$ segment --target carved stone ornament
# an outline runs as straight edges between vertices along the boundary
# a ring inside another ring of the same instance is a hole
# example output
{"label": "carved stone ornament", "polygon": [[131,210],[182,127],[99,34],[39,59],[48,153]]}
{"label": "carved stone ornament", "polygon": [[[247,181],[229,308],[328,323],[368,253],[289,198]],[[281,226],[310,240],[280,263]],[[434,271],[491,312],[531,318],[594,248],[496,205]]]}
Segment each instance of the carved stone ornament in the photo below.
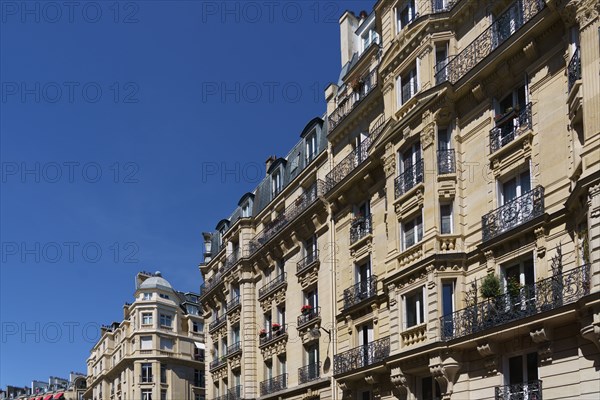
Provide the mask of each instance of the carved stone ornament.
{"label": "carved stone ornament", "polygon": [[396,391],[400,394],[400,398],[405,398],[408,392],[408,383],[407,379],[402,371],[400,367],[395,367],[391,369],[390,380],[393,386],[395,391]]}

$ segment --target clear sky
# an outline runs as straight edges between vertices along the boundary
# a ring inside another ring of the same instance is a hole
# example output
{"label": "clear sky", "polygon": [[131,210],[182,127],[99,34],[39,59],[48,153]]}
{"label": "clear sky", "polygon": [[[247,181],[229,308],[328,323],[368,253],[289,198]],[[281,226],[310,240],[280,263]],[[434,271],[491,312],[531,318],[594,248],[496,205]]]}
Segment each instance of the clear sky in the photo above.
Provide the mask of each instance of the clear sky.
{"label": "clear sky", "polygon": [[98,337],[99,325],[121,320],[123,303],[132,300],[135,272],[160,270],[177,290],[197,291],[202,280],[197,265],[202,260],[202,231],[212,231],[219,220],[228,216],[243,193],[252,189],[264,175],[264,161],[270,154],[285,155],[310,119],[325,112],[323,89],[338,78],[340,67],[338,19],[345,9],[370,11],[375,1],[159,1],[0,1],[1,160],[0,385],[29,385],[32,379],[47,380],[48,376],[65,376],[72,370],[85,372],[85,360]]}

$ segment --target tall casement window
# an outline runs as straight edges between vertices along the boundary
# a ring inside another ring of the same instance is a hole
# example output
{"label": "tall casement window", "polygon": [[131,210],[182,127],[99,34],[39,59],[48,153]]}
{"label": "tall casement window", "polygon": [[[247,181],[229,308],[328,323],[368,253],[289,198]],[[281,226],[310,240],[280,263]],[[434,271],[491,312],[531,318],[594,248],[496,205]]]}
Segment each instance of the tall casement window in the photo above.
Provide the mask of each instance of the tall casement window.
{"label": "tall casement window", "polygon": [[422,216],[423,215],[419,214],[415,217],[407,221],[402,224],[402,229],[403,249],[405,250],[411,247],[422,240],[423,236],[423,221]]}
{"label": "tall casement window", "polygon": [[167,365],[163,363],[161,363],[160,366],[160,373],[161,383],[167,383]]}
{"label": "tall casement window", "polygon": [[407,192],[418,183],[423,182],[424,175],[420,142],[418,141],[411,145],[405,150],[398,153],[399,161],[398,165],[399,175],[396,180],[395,185],[396,198],[397,197]]}
{"label": "tall casement window", "polygon": [[142,325],[146,325],[151,326],[153,323],[152,313],[142,313]]}
{"label": "tall casement window", "polygon": [[397,32],[399,32],[412,22],[417,16],[417,12],[415,0],[409,0],[400,4],[400,5],[396,10],[396,20]]}
{"label": "tall casement window", "polygon": [[367,323],[357,327],[358,346],[362,348],[360,357],[362,358],[361,363],[364,366],[371,364],[372,357],[372,353],[369,344],[374,341],[374,334],[373,325],[372,321]]}
{"label": "tall casement window", "polygon": [[152,400],[152,390],[150,389],[142,389],[141,392],[141,400]]}
{"label": "tall casement window", "polygon": [[245,218],[250,217],[251,215],[251,209],[250,204],[251,203],[247,202],[243,204],[242,209],[242,217]]}
{"label": "tall casement window", "polygon": [[452,147],[451,133],[451,129],[447,127],[438,127],[437,132],[437,146],[438,174],[447,174],[455,172],[455,153]]}
{"label": "tall casement window", "polygon": [[504,370],[504,381],[505,385],[510,385],[508,389],[508,398],[516,398],[531,399],[540,397],[533,397],[536,392],[538,396],[541,394],[539,388],[533,384],[539,379],[538,372],[538,356],[537,352],[533,352],[527,354],[508,357]]}
{"label": "tall casement window", "polygon": [[491,132],[491,139],[490,144],[492,153],[515,139],[518,134],[518,129],[531,123],[530,118],[530,113],[528,112],[529,96],[527,83],[520,85],[503,97],[494,101],[495,117],[495,127]]}
{"label": "tall casement window", "polygon": [[370,47],[373,43],[379,43],[379,35],[375,30],[375,26],[374,21],[361,35],[361,45],[360,54],[361,54]]}
{"label": "tall casement window", "polygon": [[234,344],[239,344],[240,342],[240,328],[239,324],[235,324],[237,325],[232,326],[231,335],[231,343]]}
{"label": "tall casement window", "polygon": [[396,82],[397,90],[398,107],[402,105],[412,98],[418,91],[419,87],[418,80],[418,62],[415,62],[406,72],[398,77]]}
{"label": "tall casement window", "polygon": [[152,337],[150,336],[144,336],[140,338],[140,350],[151,350],[152,348]]}
{"label": "tall casement window", "polygon": [[419,379],[421,380],[419,382],[420,399],[427,400],[441,400],[441,390],[437,381],[430,376]]}
{"label": "tall casement window", "polygon": [[440,234],[453,234],[453,202],[445,202],[440,204]]}
{"label": "tall casement window", "polygon": [[166,314],[160,314],[160,323],[161,327],[170,328],[172,327],[172,319],[173,319],[172,315]]}
{"label": "tall casement window", "polygon": [[305,382],[319,378],[320,369],[319,368],[319,351],[318,342],[305,346],[305,363],[306,367],[303,372],[304,374],[303,378],[304,382]]}
{"label": "tall casement window", "polygon": [[317,240],[316,236],[312,236],[307,240],[305,242],[305,247],[304,245],[306,261],[306,265],[308,265],[317,260]]}
{"label": "tall casement window", "polygon": [[502,206],[507,204],[519,197],[525,194],[531,190],[531,178],[529,169],[524,171],[503,180],[498,181],[499,193],[499,205]]}
{"label": "tall casement window", "polygon": [[317,136],[316,132],[313,132],[305,138],[305,164],[308,165],[316,156],[318,151],[317,140]]}
{"label": "tall casement window", "polygon": [[452,336],[454,331],[453,314],[455,310],[455,292],[456,280],[448,280],[442,282],[442,306],[443,324],[442,328],[445,337],[449,337]]}
{"label": "tall casement window", "polygon": [[271,177],[271,188],[272,198],[274,198],[278,195],[282,188],[282,183],[281,172],[279,169],[274,172],[273,173]]}
{"label": "tall casement window", "polygon": [[448,42],[443,42],[441,43],[436,43],[435,48],[435,68],[434,72],[435,74],[436,84],[442,83],[447,80],[448,76]]}
{"label": "tall casement window", "polygon": [[404,296],[405,310],[405,327],[408,328],[424,323],[425,321],[424,294],[425,288],[424,286]]}
{"label": "tall casement window", "polygon": [[361,299],[367,299],[375,294],[376,287],[373,283],[371,265],[369,258],[356,265],[356,269],[355,270],[357,286],[356,297],[356,301],[359,301]]}
{"label": "tall casement window", "polygon": [[504,291],[507,295],[506,308],[514,310],[522,310],[527,309],[530,303],[535,301],[535,292],[534,285],[535,279],[534,266],[534,262],[533,258],[529,258],[507,264],[502,266],[502,270]]}
{"label": "tall casement window", "polygon": [[141,382],[144,383],[149,383],[153,382],[152,368],[152,364],[150,363],[142,363],[141,368]]}
{"label": "tall casement window", "polygon": [[199,387],[204,387],[204,375],[201,370],[194,369],[194,386]]}

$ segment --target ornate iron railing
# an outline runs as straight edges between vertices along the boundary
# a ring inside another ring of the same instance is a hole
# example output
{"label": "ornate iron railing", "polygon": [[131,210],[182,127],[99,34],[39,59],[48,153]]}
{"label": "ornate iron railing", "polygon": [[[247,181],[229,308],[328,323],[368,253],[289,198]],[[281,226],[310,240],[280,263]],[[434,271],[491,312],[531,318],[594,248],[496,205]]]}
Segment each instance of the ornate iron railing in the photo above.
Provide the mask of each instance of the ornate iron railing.
{"label": "ornate iron railing", "polygon": [[404,194],[418,184],[424,182],[424,161],[425,160],[421,159],[407,169],[395,179],[395,197],[397,198]]}
{"label": "ornate iron railing", "polygon": [[298,327],[300,327],[315,319],[320,317],[321,308],[322,307],[318,306],[316,307],[302,312],[297,318],[297,323]]}
{"label": "ornate iron railing", "polygon": [[347,95],[339,101],[337,107],[328,118],[329,124],[329,132],[333,131],[345,117],[349,115],[354,108],[365,98],[370,94],[377,85],[377,70],[376,68],[359,81],[361,84],[358,90]]}
{"label": "ornate iron railing", "polygon": [[317,201],[317,199],[325,193],[325,183],[318,179],[313,185],[300,196],[281,213],[269,224],[264,228],[262,232],[256,235],[249,243],[249,248],[250,254],[253,254],[264,245],[305,210],[311,205]]}
{"label": "ornate iron railing", "polygon": [[239,250],[238,250],[229,255],[224,262],[223,273],[224,274],[231,270],[235,265],[239,259]]}
{"label": "ornate iron railing", "polygon": [[554,309],[576,301],[590,293],[590,268],[588,264],[563,273],[560,273],[532,284],[526,285],[516,290],[510,290],[506,293],[480,302],[474,305],[447,315],[440,318],[441,334],[441,340],[449,340],[473,334],[504,324]]}
{"label": "ornate iron railing", "polygon": [[434,73],[436,84],[440,84],[446,81],[447,81],[448,77],[447,69],[448,65],[450,62],[455,56],[451,56],[453,57],[449,57],[444,60],[437,62],[434,68]]}
{"label": "ornate iron railing", "polygon": [[503,115],[497,116],[496,126],[490,130],[490,152],[493,153],[514,140],[524,132],[529,129],[532,129],[532,103],[528,103],[525,109],[519,111],[513,110]]}
{"label": "ornate iron railing", "polygon": [[227,400],[240,400],[242,397],[243,387],[242,385],[238,385],[234,387],[229,389],[227,395]]}
{"label": "ornate iron railing", "polygon": [[460,0],[432,0],[432,13],[437,13],[450,11],[459,1]]}
{"label": "ornate iron railing", "polygon": [[209,282],[205,282],[201,285],[200,290],[200,294],[201,298],[206,296],[214,289],[222,283],[222,279],[225,272],[226,272],[224,267],[223,267],[219,269],[217,273],[213,275],[213,276]]}
{"label": "ornate iron railing", "polygon": [[287,282],[287,273],[283,272],[264,285],[260,288],[258,294],[258,298],[261,299],[269,293],[281,286]]}
{"label": "ornate iron railing", "polygon": [[297,262],[297,266],[296,273],[298,274],[302,272],[309,267],[315,263],[319,261],[318,253],[318,249],[314,249],[314,250],[308,252],[308,254],[304,258]]}
{"label": "ornate iron railing", "polygon": [[268,331],[263,335],[259,337],[259,346],[262,347],[276,340],[285,336],[287,332],[286,325],[284,325],[286,324],[282,325],[277,329],[272,329]]}
{"label": "ornate iron railing", "polygon": [[543,214],[545,210],[544,201],[544,187],[538,186],[519,197],[512,200],[482,217],[482,240],[486,241],[525,223]]}
{"label": "ornate iron railing", "polygon": [[481,34],[472,42],[468,45],[455,57],[449,62],[445,71],[438,72],[447,74],[447,80],[454,84],[469,72],[473,68],[493,51],[507,40],[523,26],[539,13],[546,6],[543,0],[517,0],[502,14]]}
{"label": "ornate iron railing", "polygon": [[320,378],[321,363],[314,363],[302,367],[298,369],[298,380],[300,384],[306,383]]}
{"label": "ornate iron railing", "polygon": [[239,341],[235,343],[234,343],[227,347],[227,355],[228,357],[235,354],[236,353],[241,351],[241,342]]}
{"label": "ornate iron railing", "polygon": [[371,275],[370,277],[363,281],[356,284],[349,288],[345,289],[343,293],[344,309],[347,309],[351,307],[375,296],[377,292],[377,275]]}
{"label": "ornate iron railing", "polygon": [[283,390],[287,388],[287,380],[288,374],[286,373],[261,382],[260,385],[260,392],[261,396],[269,394]]}
{"label": "ornate iron railing", "polygon": [[383,361],[389,356],[390,350],[390,339],[389,336],[344,352],[336,355],[334,355],[334,375],[342,374],[354,370],[369,366]]}
{"label": "ornate iron railing", "polygon": [[456,168],[455,149],[444,149],[442,150],[438,150],[437,152],[438,170],[438,174],[448,174],[456,172]]}
{"label": "ornate iron railing", "polygon": [[350,228],[350,244],[352,244],[372,233],[372,219],[371,214],[363,217],[357,217],[352,220]]}
{"label": "ornate iron railing", "polygon": [[580,50],[581,49],[577,48],[574,53],[569,63],[567,68],[568,74],[568,91],[570,91],[577,80],[581,79],[581,67]]}
{"label": "ornate iron railing", "polygon": [[535,380],[535,381],[503,386],[499,386],[495,387],[495,400],[542,400],[542,380]]}
{"label": "ornate iron railing", "polygon": [[218,357],[209,363],[209,370],[213,370],[223,366],[224,364],[225,366],[227,362],[227,358],[226,355],[222,355],[224,356]]}
{"label": "ornate iron railing", "polygon": [[211,332],[221,326],[226,322],[226,315],[224,314],[220,316],[217,316],[214,320],[209,323],[209,332]]}
{"label": "ornate iron railing", "polygon": [[227,311],[231,311],[235,309],[236,307],[240,306],[240,296],[238,295],[231,299],[227,304]]}
{"label": "ornate iron railing", "polygon": [[385,124],[385,118],[382,114],[375,123],[368,137],[364,139],[356,149],[355,149],[335,166],[326,176],[326,190],[329,191],[334,187],[367,159],[368,155],[368,151],[372,144],[381,133]]}

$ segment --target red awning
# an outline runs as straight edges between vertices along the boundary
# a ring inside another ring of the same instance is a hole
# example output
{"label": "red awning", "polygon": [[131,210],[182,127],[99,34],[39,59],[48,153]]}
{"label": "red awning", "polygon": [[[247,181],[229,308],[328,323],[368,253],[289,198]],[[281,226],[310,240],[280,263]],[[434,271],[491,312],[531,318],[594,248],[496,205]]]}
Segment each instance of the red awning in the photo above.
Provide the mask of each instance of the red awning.
{"label": "red awning", "polygon": [[35,399],[37,400],[43,400],[43,398],[44,397],[40,396]]}
{"label": "red awning", "polygon": [[56,394],[53,396],[53,400],[54,398],[55,400],[61,398],[63,396],[63,392],[61,392]]}
{"label": "red awning", "polygon": [[52,394],[48,394],[50,395],[46,395],[43,399],[44,400],[51,400],[53,396]]}

